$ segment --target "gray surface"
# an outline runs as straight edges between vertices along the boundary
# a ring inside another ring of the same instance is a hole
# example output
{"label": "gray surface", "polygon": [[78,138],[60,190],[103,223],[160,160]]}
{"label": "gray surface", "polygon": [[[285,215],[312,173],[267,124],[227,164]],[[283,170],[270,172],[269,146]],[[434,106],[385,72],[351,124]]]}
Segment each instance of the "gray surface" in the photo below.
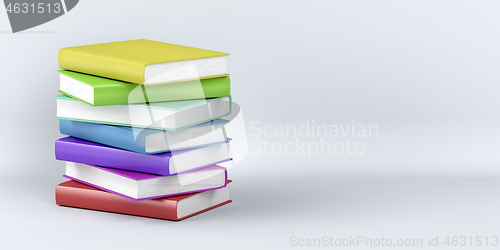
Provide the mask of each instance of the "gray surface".
{"label": "gray surface", "polygon": [[[0,182],[0,190],[3,194],[0,218],[2,222],[2,245],[24,249],[89,249],[156,249],[160,248],[191,249],[253,249],[257,247],[269,249],[290,248],[290,237],[294,236],[305,239],[327,236],[341,239],[360,236],[376,239],[383,237],[395,241],[399,239],[423,239],[424,247],[429,237],[439,237],[442,247],[446,236],[486,236],[499,235],[498,227],[500,202],[498,198],[499,183],[497,179],[461,179],[443,178],[429,179],[401,178],[397,179],[377,178],[337,178],[306,176],[304,180],[292,175],[281,178],[263,177],[257,180],[234,173],[235,182],[231,184],[230,192],[235,202],[180,222],[174,222],[79,209],[60,207],[54,204],[53,191],[59,180],[54,179],[36,180],[12,180]],[[307,182],[307,188],[299,185]],[[363,244],[356,248],[364,249]]]}
{"label": "gray surface", "polygon": [[[305,238],[359,236],[401,238],[425,238],[437,236],[498,236],[498,179],[500,175],[500,114],[498,104],[500,62],[498,58],[500,37],[498,30],[500,3],[493,1],[319,1],[311,2],[254,1],[247,3],[228,1],[147,1],[122,1],[118,4],[89,0],[82,1],[66,15],[28,31],[11,34],[6,12],[0,12],[0,66],[2,73],[1,123],[3,160],[0,172],[2,202],[0,208],[2,244],[8,248],[43,249],[69,247],[109,248],[117,244],[126,249],[142,246],[160,248],[199,246],[218,248],[225,244],[235,247],[289,247],[290,235]],[[63,163],[55,161],[53,153],[54,141],[59,137],[53,96],[58,94],[57,50],[62,47],[138,38],[145,38],[232,53],[228,62],[234,100],[241,105],[247,126],[249,142],[259,140],[282,145],[296,141],[319,144],[320,137],[258,137],[248,125],[259,120],[262,125],[303,125],[307,121],[329,125],[374,124],[380,128],[378,138],[322,138],[331,143],[349,140],[365,144],[366,152],[361,155],[350,155],[256,154],[251,146],[247,159],[231,170],[233,204],[179,223],[58,207],[53,204],[54,185],[63,180]]]}

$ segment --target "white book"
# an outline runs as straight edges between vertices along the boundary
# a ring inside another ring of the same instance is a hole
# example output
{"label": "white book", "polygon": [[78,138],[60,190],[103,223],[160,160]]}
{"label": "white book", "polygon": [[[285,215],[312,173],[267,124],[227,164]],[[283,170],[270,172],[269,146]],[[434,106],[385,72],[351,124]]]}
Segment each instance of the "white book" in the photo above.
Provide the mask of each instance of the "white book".
{"label": "white book", "polygon": [[231,111],[231,96],[209,99],[203,99],[176,101],[148,103],[144,104],[117,105],[101,106],[92,106],[63,95],[55,96],[57,104],[57,118],[125,126],[140,127],[167,130],[177,130],[193,126],[229,115]]}

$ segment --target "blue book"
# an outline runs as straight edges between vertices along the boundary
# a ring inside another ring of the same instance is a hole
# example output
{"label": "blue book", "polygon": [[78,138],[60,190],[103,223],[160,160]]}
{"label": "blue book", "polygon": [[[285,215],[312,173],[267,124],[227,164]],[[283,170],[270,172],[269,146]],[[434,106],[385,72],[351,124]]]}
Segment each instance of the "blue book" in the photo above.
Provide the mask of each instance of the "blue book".
{"label": "blue book", "polygon": [[63,134],[98,143],[114,147],[145,154],[154,154],[166,152],[182,150],[221,143],[225,143],[228,139],[223,125],[228,122],[227,120],[219,119],[204,123],[193,127],[175,131],[167,131],[111,125],[60,119],[59,122],[60,132]]}

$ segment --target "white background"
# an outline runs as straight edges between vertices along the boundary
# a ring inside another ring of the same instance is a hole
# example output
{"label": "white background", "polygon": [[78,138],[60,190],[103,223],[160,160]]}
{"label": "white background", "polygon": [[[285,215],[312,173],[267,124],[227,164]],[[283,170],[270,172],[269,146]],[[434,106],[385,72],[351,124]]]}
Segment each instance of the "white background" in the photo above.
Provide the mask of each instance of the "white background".
{"label": "white background", "polygon": [[[23,32],[12,35],[6,13],[0,12],[0,64],[3,96],[1,100],[2,162],[0,170],[1,240],[8,248],[43,249],[74,248],[78,249],[119,247],[123,249],[154,248],[290,248],[290,236],[307,238],[363,236],[394,239],[439,237],[442,243],[447,236],[499,236],[500,118],[499,105],[500,81],[500,3],[493,1],[256,1],[244,3],[239,1],[100,1],[84,0],[68,13],[53,21]],[[142,38],[215,50],[231,53],[228,64],[231,75],[233,100],[241,105],[247,127],[249,142],[258,140],[280,145],[296,141],[318,143],[321,137],[265,137],[249,127],[253,121],[261,122],[258,128],[292,125],[299,126],[311,122],[328,125],[378,125],[378,136],[369,138],[322,138],[333,143],[351,139],[367,146],[363,155],[303,154],[256,154],[257,148],[250,146],[246,159],[230,170],[232,204],[177,223],[137,217],[58,207],[53,198],[55,185],[63,181],[64,163],[54,160],[54,142],[59,136],[54,97],[58,91],[57,50],[63,47]]]}

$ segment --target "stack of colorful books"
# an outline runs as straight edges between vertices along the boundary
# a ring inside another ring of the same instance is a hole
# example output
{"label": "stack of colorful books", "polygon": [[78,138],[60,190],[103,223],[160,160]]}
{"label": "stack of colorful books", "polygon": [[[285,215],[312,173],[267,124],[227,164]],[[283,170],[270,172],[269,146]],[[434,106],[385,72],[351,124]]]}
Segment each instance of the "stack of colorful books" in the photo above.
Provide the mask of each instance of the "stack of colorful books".
{"label": "stack of colorful books", "polygon": [[60,81],[60,95],[56,97],[58,119],[61,133],[69,136],[57,140],[55,144],[55,158],[66,162],[65,177],[72,180],[59,184],[56,188],[56,201],[58,205],[173,220],[180,220],[231,202],[229,197],[227,173],[226,168],[218,165],[231,161],[229,143],[224,126],[229,121],[222,118],[231,114],[232,102],[230,94],[230,81],[226,65],[227,53],[213,51],[141,39],[64,48],[59,51]]}

